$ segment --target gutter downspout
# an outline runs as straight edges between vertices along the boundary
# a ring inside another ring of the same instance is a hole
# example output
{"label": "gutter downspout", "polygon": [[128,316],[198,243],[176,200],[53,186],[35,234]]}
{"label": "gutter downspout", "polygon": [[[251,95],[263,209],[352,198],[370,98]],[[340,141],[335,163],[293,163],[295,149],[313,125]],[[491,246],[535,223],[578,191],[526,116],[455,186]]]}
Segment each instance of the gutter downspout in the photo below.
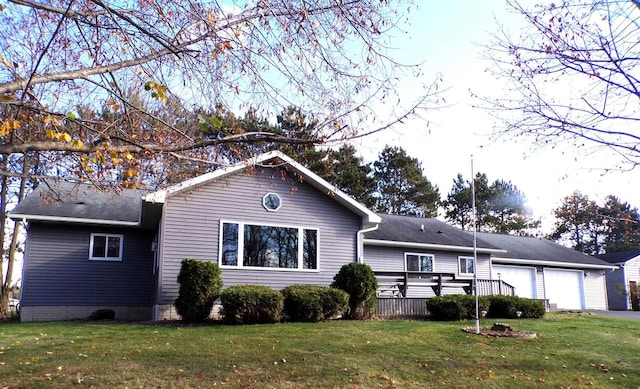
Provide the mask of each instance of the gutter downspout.
{"label": "gutter downspout", "polygon": [[357,259],[357,263],[363,264],[364,262],[364,258],[363,253],[364,255],[363,237],[365,233],[377,230],[379,226],[378,224],[377,224],[372,227],[362,229],[358,231],[357,232],[357,246],[356,251]]}

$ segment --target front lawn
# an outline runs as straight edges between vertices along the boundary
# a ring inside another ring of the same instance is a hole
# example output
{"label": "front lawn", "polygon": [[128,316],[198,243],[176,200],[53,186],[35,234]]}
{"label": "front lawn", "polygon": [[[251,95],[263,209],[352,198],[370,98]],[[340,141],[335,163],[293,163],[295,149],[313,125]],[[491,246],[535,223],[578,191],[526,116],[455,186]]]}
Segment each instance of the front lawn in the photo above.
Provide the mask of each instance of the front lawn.
{"label": "front lawn", "polygon": [[[528,388],[551,387],[638,388],[640,380],[640,322],[581,314],[552,314],[540,320],[522,320],[520,327],[540,333],[538,339],[487,338],[462,332],[460,328],[473,322],[451,323],[420,321],[339,321],[316,324],[295,323],[247,326],[156,326],[141,324],[86,323],[17,323],[0,325],[0,387],[57,387],[172,388],[176,387],[289,388],[422,388],[437,387]],[[519,327],[518,320],[508,320],[515,330]]]}

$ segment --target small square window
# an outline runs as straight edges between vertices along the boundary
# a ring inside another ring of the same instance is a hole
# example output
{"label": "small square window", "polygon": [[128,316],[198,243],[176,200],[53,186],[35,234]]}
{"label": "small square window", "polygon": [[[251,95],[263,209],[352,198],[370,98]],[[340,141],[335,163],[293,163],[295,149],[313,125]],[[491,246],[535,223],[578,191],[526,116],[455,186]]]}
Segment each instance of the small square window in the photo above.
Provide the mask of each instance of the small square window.
{"label": "small square window", "polygon": [[267,194],[263,196],[263,205],[266,210],[271,211],[273,212],[278,210],[281,206],[281,200],[278,194],[274,193],[267,193]]}
{"label": "small square window", "polygon": [[462,275],[473,275],[475,271],[474,266],[474,258],[472,257],[459,257],[459,274]]}
{"label": "small square window", "polygon": [[123,235],[115,234],[106,234],[92,233],[90,242],[89,259],[92,260],[115,261],[122,261],[123,241]]}
{"label": "small square window", "polygon": [[405,253],[405,266],[407,271],[412,272],[434,272],[434,255],[430,254],[410,253]]}

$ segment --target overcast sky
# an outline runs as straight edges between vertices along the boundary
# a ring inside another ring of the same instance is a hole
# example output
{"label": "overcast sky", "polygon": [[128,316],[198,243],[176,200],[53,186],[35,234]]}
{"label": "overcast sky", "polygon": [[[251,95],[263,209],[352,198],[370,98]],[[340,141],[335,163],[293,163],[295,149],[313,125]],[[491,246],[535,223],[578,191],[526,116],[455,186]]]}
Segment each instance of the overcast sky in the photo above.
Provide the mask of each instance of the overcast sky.
{"label": "overcast sky", "polygon": [[[444,95],[448,106],[424,115],[430,121],[415,120],[389,131],[362,140],[358,145],[365,159],[372,162],[385,144],[401,146],[412,156],[421,160],[427,178],[439,187],[443,198],[448,193],[457,174],[462,173],[468,180],[471,175],[471,154],[474,160],[474,170],[487,174],[489,180],[503,179],[512,181],[526,196],[535,216],[543,219],[545,234],[553,223],[552,209],[558,206],[563,198],[578,190],[599,202],[609,194],[613,194],[637,207],[638,203],[634,182],[640,178],[637,171],[603,173],[603,168],[614,166],[616,161],[609,155],[563,146],[540,149],[526,139],[490,142],[489,135],[494,129],[494,120],[486,110],[471,107],[481,102],[471,97],[471,92],[483,96],[497,96],[503,83],[485,71],[491,64],[486,58],[486,49],[482,46],[490,43],[499,23],[514,32],[519,30],[520,18],[506,9],[503,0],[487,0],[482,2],[469,1],[425,2],[410,15],[411,24],[407,37],[397,39],[397,56],[406,63],[423,63],[424,75],[421,81],[428,84],[440,72],[443,76],[443,85],[447,90]],[[408,78],[404,83],[403,95],[415,94],[416,80]]]}

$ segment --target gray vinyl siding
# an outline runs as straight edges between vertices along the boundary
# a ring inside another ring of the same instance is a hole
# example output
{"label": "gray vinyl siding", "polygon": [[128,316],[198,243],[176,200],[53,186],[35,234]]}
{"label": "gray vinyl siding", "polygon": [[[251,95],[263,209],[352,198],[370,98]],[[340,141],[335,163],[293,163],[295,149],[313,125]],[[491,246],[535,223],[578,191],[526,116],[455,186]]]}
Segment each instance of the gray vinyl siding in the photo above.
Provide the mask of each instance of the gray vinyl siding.
{"label": "gray vinyl siding", "polygon": [[[163,214],[161,288],[158,304],[172,304],[178,294],[177,277],[182,259],[189,258],[218,262],[220,221],[226,221],[318,229],[318,271],[304,271],[268,269],[247,269],[221,268],[224,287],[241,284],[260,284],[279,289],[291,284],[302,283],[328,286],[342,265],[356,260],[356,235],[362,224],[362,219],[333,200],[331,196],[286,173],[281,169],[259,167],[248,172],[239,172],[216,181],[168,196]],[[262,197],[268,193],[276,193],[281,197],[282,206],[277,212],[269,212],[262,206]]]}
{"label": "gray vinyl siding", "polygon": [[613,271],[608,271],[606,274],[606,279],[609,309],[614,310],[625,310],[629,309],[628,298],[624,291],[628,289],[628,284],[626,281],[624,276],[625,268],[620,268]]}
{"label": "gray vinyl siding", "polygon": [[640,284],[640,258],[636,257],[635,259],[630,260],[626,262],[625,267],[625,274],[626,278],[625,283],[627,286],[627,288],[630,281],[634,281]]}
{"label": "gray vinyl siding", "polygon": [[[453,273],[459,276],[458,265],[458,257],[462,256],[469,257],[473,257],[473,253],[465,252],[439,251],[435,250],[411,248],[405,248],[378,246],[365,244],[364,253],[364,262],[370,266],[374,271],[405,271],[404,256],[405,253],[434,254],[434,271],[444,273]],[[478,267],[477,265],[478,278],[483,279],[490,279],[490,273],[489,256],[485,254],[478,254]]]}
{"label": "gray vinyl siding", "polygon": [[[83,306],[87,305],[124,306],[152,306],[153,255],[151,248],[153,233],[136,230],[127,230],[99,227],[44,224],[31,222],[28,230],[21,299],[21,306]],[[122,261],[103,261],[89,260],[90,233],[124,234]]]}

